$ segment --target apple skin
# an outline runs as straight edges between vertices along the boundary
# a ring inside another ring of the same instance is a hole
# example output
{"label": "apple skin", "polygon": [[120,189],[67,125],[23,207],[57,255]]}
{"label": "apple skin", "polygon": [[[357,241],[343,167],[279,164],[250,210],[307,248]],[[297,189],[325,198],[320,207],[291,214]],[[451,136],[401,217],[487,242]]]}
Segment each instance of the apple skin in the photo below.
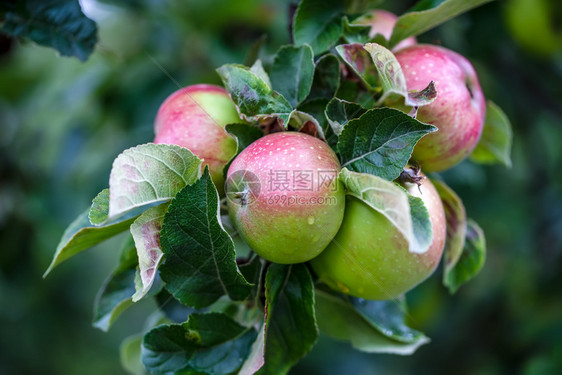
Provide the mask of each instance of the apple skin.
{"label": "apple skin", "polygon": [[[475,71],[469,61],[458,53],[439,46],[429,45],[417,45],[400,50],[395,55],[402,68],[405,77],[408,90],[423,90],[431,81],[435,82],[437,97],[433,103],[420,107],[417,113],[417,120],[436,126],[439,130],[423,137],[415,147],[412,156],[422,167],[425,172],[435,172],[445,170],[455,165],[467,157],[477,145],[483,129],[486,110],[486,102]],[[406,108],[398,108],[407,112]]]}
{"label": "apple skin", "polygon": [[241,122],[235,106],[225,89],[219,86],[204,84],[196,84],[180,89],[169,96],[160,107],[154,124],[155,136],[154,143],[161,144],[172,144],[187,148],[202,160],[204,165],[208,165],[212,179],[220,195],[224,195],[224,180],[223,169],[236,153],[237,143],[223,128],[228,124]]}
{"label": "apple skin", "polygon": [[[398,19],[396,15],[390,12],[383,10],[374,10],[369,13],[359,18],[353,22],[354,24],[365,25],[370,25],[371,29],[369,32],[369,37],[372,38],[377,34],[381,34],[388,41],[392,35],[393,29]],[[417,39],[414,37],[410,37],[403,40],[394,47],[392,51],[397,51],[403,48],[417,44]]]}
{"label": "apple skin", "polygon": [[[310,260],[322,252],[336,234],[343,219],[345,204],[345,190],[337,175],[340,169],[340,164],[335,154],[327,144],[319,139],[304,133],[284,131],[270,134],[259,139],[242,151],[234,160],[228,170],[226,188],[228,210],[232,221],[241,236],[257,254],[270,261],[283,264],[301,263]],[[250,202],[243,202],[236,198],[253,187],[247,185],[253,181],[247,174],[259,178],[260,193]],[[299,184],[294,182],[295,174],[305,173],[310,176],[309,183]],[[285,181],[285,170],[289,178],[288,189],[279,190],[279,186]],[[333,183],[321,184],[322,176],[334,178]]]}
{"label": "apple skin", "polygon": [[406,188],[412,195],[422,198],[428,210],[433,230],[433,241],[428,250],[421,254],[409,252],[408,244],[402,235],[384,216],[353,196],[347,196],[345,216],[339,232],[328,247],[316,258],[311,261],[312,267],[321,280],[333,289],[357,297],[374,300],[384,300],[396,298],[419,284],[433,273],[441,258],[446,236],[446,220],[442,203],[436,190],[429,180],[425,179],[420,188],[421,194],[416,184],[407,184]]}

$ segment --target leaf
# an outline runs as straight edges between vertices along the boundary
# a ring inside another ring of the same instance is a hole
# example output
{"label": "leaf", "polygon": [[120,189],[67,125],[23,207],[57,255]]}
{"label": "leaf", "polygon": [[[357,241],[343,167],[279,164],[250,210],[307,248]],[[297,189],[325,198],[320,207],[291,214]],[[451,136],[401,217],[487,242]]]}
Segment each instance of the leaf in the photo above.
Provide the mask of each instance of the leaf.
{"label": "leaf", "polygon": [[351,297],[350,301],[357,312],[382,334],[387,337],[403,343],[413,343],[418,341],[425,336],[422,333],[409,327],[405,323],[405,317],[407,314],[407,310],[404,298],[400,299],[381,301],[374,301]]}
{"label": "leaf", "polygon": [[256,373],[264,364],[264,360],[265,324],[262,324],[260,331],[258,333],[257,338],[252,345],[251,351],[249,356],[244,362],[242,367],[240,370],[238,375],[252,375]]}
{"label": "leaf", "polygon": [[430,220],[429,213],[421,198],[412,196],[408,192],[408,202],[409,202],[413,233],[412,241],[409,241],[410,245],[410,252],[417,253],[423,253],[429,249],[433,240],[433,228]]}
{"label": "leaf", "polygon": [[92,224],[97,225],[102,224],[108,221],[109,203],[109,189],[106,188],[99,193],[93,200],[89,213],[89,219]]}
{"label": "leaf", "polygon": [[343,100],[334,97],[328,104],[325,111],[326,118],[334,133],[338,136],[340,135],[343,129],[348,122],[363,115],[367,110],[357,103],[353,103]]}
{"label": "leaf", "polygon": [[348,17],[343,17],[342,22],[342,30],[344,40],[348,43],[358,43],[363,44],[369,42],[371,38],[370,38],[369,34],[372,26],[368,25],[354,23],[350,23]]}
{"label": "leaf", "polygon": [[136,302],[143,298],[150,289],[157,274],[157,270],[163,255],[160,245],[160,232],[169,204],[166,203],[149,209],[139,216],[131,225],[130,230],[133,237],[137,251],[140,277],[141,282],[136,291],[132,297],[132,301]]}
{"label": "leaf", "polygon": [[372,91],[379,85],[376,67],[373,63],[372,59],[368,52],[364,48],[362,44],[356,43],[355,43],[336,46],[336,50],[345,63],[349,66],[362,81],[368,90]]}
{"label": "leaf", "polygon": [[202,177],[192,185],[188,185],[178,193],[169,206],[161,232],[160,242],[165,258],[160,267],[160,276],[166,283],[166,289],[177,299],[184,304],[198,308],[208,306],[224,294],[235,300],[243,300],[250,294],[250,285],[238,271],[235,259],[234,245],[230,237],[219,223],[219,196],[206,168]]}
{"label": "leaf", "polygon": [[223,173],[225,177],[231,164],[238,154],[252,143],[263,136],[263,131],[259,127],[251,125],[244,123],[239,123],[235,124],[227,124],[224,129],[230,134],[234,136],[237,142],[237,149],[236,153],[229,162],[223,169]]}
{"label": "leaf", "polygon": [[256,337],[256,331],[252,329],[247,329],[222,313],[211,313],[201,314],[195,313],[190,315],[187,321],[181,324],[161,325],[148,332],[144,337],[142,345],[142,359],[146,369],[153,374],[185,373],[222,375],[231,374],[238,370],[249,353],[253,341]]}
{"label": "leaf", "polygon": [[364,352],[373,353],[383,353],[407,355],[413,354],[419,346],[429,342],[429,339],[420,332],[411,329],[403,324],[404,312],[395,306],[396,301],[376,301],[356,300],[356,305],[361,301],[367,306],[355,306],[344,299],[317,289],[315,302],[317,320],[321,331],[334,338],[350,342],[354,348]]}
{"label": "leaf", "polygon": [[94,314],[93,325],[103,331],[108,331],[111,326],[118,317],[133,303],[131,297],[135,291],[135,283],[134,283],[137,264],[136,250],[134,242],[129,237],[124,245],[118,267],[114,270],[101,287],[94,303]]}
{"label": "leaf", "polygon": [[346,13],[351,14],[355,14],[362,13],[375,8],[383,1],[381,0],[345,0],[346,8]]}
{"label": "leaf", "polygon": [[[315,117],[307,113],[301,111],[295,110],[291,115],[290,119],[289,124],[293,129],[300,131],[306,131],[306,129],[310,129],[308,133],[323,140],[325,139],[324,133],[323,129],[320,124]],[[305,125],[310,125],[305,129]]]}
{"label": "leaf", "polygon": [[121,343],[120,348],[120,359],[122,367],[130,374],[139,375],[143,375],[146,373],[143,364],[142,365],[141,352],[143,334],[137,334],[128,337]]}
{"label": "leaf", "polygon": [[285,265],[271,264],[267,272],[265,284],[266,302],[265,343],[265,363],[257,374],[264,375],[280,375],[285,374],[306,354],[312,349],[318,337],[318,328],[316,324],[314,308],[314,292],[312,279],[305,264]]}
{"label": "leaf", "polygon": [[448,274],[445,275],[444,283],[449,289],[450,293],[455,293],[458,288],[476,276],[483,266],[485,261],[486,253],[486,246],[484,233],[477,223],[468,218],[467,223],[466,241],[461,255],[457,263]]}
{"label": "leaf", "polygon": [[339,173],[339,178],[347,189],[347,194],[353,196],[362,201],[373,209],[380,213],[395,226],[409,244],[409,251],[413,253],[423,253],[428,250],[432,240],[432,228],[428,213],[421,199],[409,195],[404,189],[393,183],[373,175],[362,173],[351,172],[345,168]]}
{"label": "leaf", "polygon": [[171,199],[185,186],[192,183],[199,177],[201,161],[187,149],[176,145],[156,144],[149,143],[137,146],[124,151],[115,160],[110,174],[109,211],[108,215],[109,221],[136,208],[165,202]]}
{"label": "leaf", "polygon": [[59,264],[82,251],[91,247],[128,229],[134,218],[126,219],[109,223],[103,226],[94,226],[90,223],[89,216],[89,209],[76,218],[67,228],[58,244],[52,261],[48,268],[43,275],[44,278]]}
{"label": "leaf", "polygon": [[248,52],[247,53],[244,61],[244,65],[249,66],[253,64],[257,61],[263,46],[267,40],[267,34],[262,34],[251,46]]}
{"label": "leaf", "polygon": [[272,88],[272,86],[269,75],[264,70],[262,63],[260,59],[256,60],[252,66],[251,65],[250,71],[259,78],[270,88]]}
{"label": "leaf", "polygon": [[295,107],[306,99],[311,89],[315,69],[313,57],[313,51],[309,45],[305,44],[300,46],[287,45],[280,48],[274,58],[270,73],[272,88],[278,92],[286,98],[293,108]]}
{"label": "leaf", "polygon": [[342,34],[342,26],[341,19],[344,15],[345,9],[343,2],[338,0],[302,0],[299,5],[294,17],[293,30],[293,38],[295,45],[309,44],[312,48],[315,55],[319,55],[327,50],[335,44]]}
{"label": "leaf", "polygon": [[480,140],[470,157],[471,160],[483,164],[491,164],[500,163],[509,168],[511,167],[511,148],[513,135],[510,121],[502,110],[494,102],[487,101],[486,115],[483,132]]}
{"label": "leaf", "polygon": [[428,82],[428,86],[424,89],[420,91],[408,91],[404,74],[398,61],[392,52],[388,49],[377,43],[367,43],[364,47],[371,57],[375,68],[377,72],[378,80],[382,88],[382,96],[377,100],[377,106],[398,96],[403,97],[405,106],[419,107],[430,104],[435,100],[437,96],[434,81]]}
{"label": "leaf", "polygon": [[224,85],[229,92],[232,99],[235,103],[241,116],[248,121],[255,121],[263,118],[272,117],[277,117],[286,125],[293,109],[290,104],[282,95],[277,92],[272,90],[266,83],[248,68],[244,66],[236,64],[226,64],[216,70],[221,78]]}
{"label": "leaf", "polygon": [[336,56],[332,54],[326,54],[319,59],[316,63],[314,71],[314,75],[311,90],[306,102],[318,99],[325,99],[329,100],[333,98],[339,86],[341,73],[340,72],[340,63]]}
{"label": "leaf", "polygon": [[454,191],[442,181],[436,180],[431,180],[438,193],[442,201],[445,213],[447,225],[447,233],[444,254],[444,272],[443,276],[444,280],[448,278],[448,275],[457,263],[462,253],[464,247],[467,228],[467,221],[465,209],[462,201]]}
{"label": "leaf", "polygon": [[[322,133],[324,138],[331,148],[335,150],[337,142],[337,136],[335,135],[330,127],[326,118],[325,111],[327,105],[329,101],[328,99],[319,99],[306,100],[300,107],[299,105],[299,110],[313,117],[317,121],[318,125],[322,130],[321,135]],[[318,131],[315,133],[319,133]]]}
{"label": "leaf", "polygon": [[342,167],[346,167],[352,171],[372,174],[388,180],[393,180],[397,178],[409,160],[415,145],[421,137],[438,129],[434,126],[422,123],[400,111],[388,108],[377,108],[365,112],[361,117],[349,121],[345,126],[339,137],[337,147],[341,157]]}
{"label": "leaf", "polygon": [[395,46],[402,40],[412,36],[416,36],[437,26],[456,16],[473,8],[491,1],[492,0],[446,0],[435,3],[427,1],[418,3],[420,4],[410,12],[406,13],[399,17],[394,27],[392,35],[389,43],[391,48]]}
{"label": "leaf", "polygon": [[87,59],[92,52],[97,41],[97,24],[83,14],[78,0],[61,1],[57,0],[14,0],[0,5],[0,14],[2,14],[2,32],[15,37],[28,37],[38,44],[54,48],[63,56],[74,56],[83,61]]}

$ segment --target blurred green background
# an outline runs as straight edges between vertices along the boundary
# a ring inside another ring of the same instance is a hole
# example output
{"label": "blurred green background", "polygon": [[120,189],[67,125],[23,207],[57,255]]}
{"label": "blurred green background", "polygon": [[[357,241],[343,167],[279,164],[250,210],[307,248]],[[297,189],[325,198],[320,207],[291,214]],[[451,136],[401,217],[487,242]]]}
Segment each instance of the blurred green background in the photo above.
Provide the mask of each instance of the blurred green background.
{"label": "blurred green background", "polygon": [[[146,317],[156,309],[153,303],[145,300],[127,311],[107,334],[90,326],[95,293],[114,266],[123,237],[111,240],[63,264],[45,280],[41,279],[65,226],[88,206],[97,192],[107,186],[111,163],[123,149],[153,140],[152,123],[160,103],[177,88],[164,69],[182,86],[199,82],[220,83],[214,69],[224,63],[242,63],[251,46],[263,35],[267,35],[263,59],[287,42],[290,1],[260,0],[157,1],[153,0],[103,1],[82,1],[85,13],[98,22],[100,43],[87,62],[59,57],[53,50],[0,36],[0,374],[125,374],[119,363],[119,344],[125,337],[141,330]],[[352,350],[350,346],[324,337],[292,374],[561,374],[562,368],[562,6],[560,0],[509,0],[490,3],[455,19],[420,37],[420,41],[440,44],[464,54],[474,63],[487,97],[504,109],[514,126],[513,168],[484,167],[465,162],[442,175],[464,200],[469,215],[485,229],[488,245],[487,263],[478,277],[451,296],[441,284],[441,270],[408,295],[412,324],[433,339],[411,356],[369,355]],[[381,7],[400,13],[412,6],[414,1],[384,1]]]}

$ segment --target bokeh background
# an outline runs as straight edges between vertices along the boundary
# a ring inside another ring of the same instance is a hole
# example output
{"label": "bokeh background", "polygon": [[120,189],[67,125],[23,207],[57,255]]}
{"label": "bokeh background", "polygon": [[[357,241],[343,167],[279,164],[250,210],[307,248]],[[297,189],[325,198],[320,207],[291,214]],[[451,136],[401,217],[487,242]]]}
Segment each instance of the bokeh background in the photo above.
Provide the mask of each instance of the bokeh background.
{"label": "bokeh background", "polygon": [[[147,317],[156,307],[146,300],[127,310],[107,334],[91,327],[92,305],[98,288],[114,266],[123,237],[110,240],[64,263],[44,281],[42,277],[64,228],[89,205],[95,194],[107,185],[112,161],[123,149],[153,140],[152,122],[160,103],[178,87],[163,69],[182,86],[199,82],[220,83],[213,69],[225,63],[242,62],[253,44],[266,34],[264,59],[287,41],[290,1],[270,0],[82,1],[85,13],[98,22],[100,43],[87,62],[59,57],[53,50],[0,36],[0,374],[125,374],[119,362],[119,345],[124,338],[141,330]],[[562,3],[557,0],[508,0],[492,2],[453,20],[420,37],[420,41],[440,44],[466,55],[474,64],[487,97],[504,109],[514,126],[513,168],[485,167],[465,162],[442,175],[464,200],[468,214],[485,229],[488,245],[487,262],[478,277],[451,296],[441,284],[441,270],[408,295],[412,325],[426,333],[433,340],[411,356],[370,355],[353,351],[349,345],[323,337],[315,348],[290,374],[562,374]],[[380,7],[401,13],[414,4],[411,0],[386,0]]]}

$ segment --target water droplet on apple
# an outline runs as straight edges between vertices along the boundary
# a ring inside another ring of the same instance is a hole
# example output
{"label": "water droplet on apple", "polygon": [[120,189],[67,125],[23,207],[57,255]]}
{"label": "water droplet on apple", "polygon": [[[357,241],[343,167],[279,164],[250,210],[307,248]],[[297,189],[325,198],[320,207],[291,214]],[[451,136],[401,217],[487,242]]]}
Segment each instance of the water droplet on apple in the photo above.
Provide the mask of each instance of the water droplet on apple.
{"label": "water droplet on apple", "polygon": [[313,216],[309,216],[307,219],[307,223],[310,225],[313,225],[315,222],[315,218]]}

